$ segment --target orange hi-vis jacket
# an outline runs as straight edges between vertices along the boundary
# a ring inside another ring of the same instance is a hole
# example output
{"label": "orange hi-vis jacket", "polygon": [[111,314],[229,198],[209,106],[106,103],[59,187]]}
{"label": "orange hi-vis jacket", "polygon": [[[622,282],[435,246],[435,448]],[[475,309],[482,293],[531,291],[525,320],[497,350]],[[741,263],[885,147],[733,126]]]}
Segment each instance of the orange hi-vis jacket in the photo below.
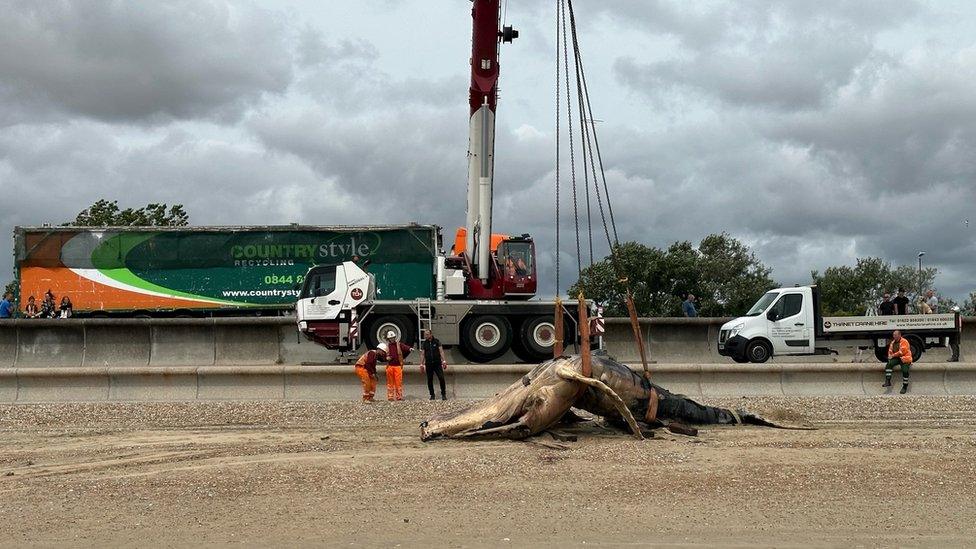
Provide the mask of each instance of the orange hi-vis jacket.
{"label": "orange hi-vis jacket", "polygon": [[[897,343],[893,340],[890,342],[888,350],[888,355],[889,359],[900,357],[902,364],[912,364],[912,355],[910,346],[906,338],[902,337]],[[896,351],[896,344],[898,348]]]}
{"label": "orange hi-vis jacket", "polygon": [[356,367],[364,368],[371,376],[376,376],[377,354],[375,350],[371,350],[362,355],[356,363]]}

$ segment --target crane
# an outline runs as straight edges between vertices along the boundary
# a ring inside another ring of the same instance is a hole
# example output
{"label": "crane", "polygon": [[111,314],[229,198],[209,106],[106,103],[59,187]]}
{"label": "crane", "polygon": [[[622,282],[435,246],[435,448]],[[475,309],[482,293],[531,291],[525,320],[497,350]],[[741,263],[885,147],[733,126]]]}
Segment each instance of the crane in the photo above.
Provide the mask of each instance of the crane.
{"label": "crane", "polygon": [[[472,0],[472,51],[470,60],[468,173],[466,219],[465,227],[458,231],[454,252],[465,258],[468,275],[468,297],[477,299],[508,298],[529,298],[535,295],[537,280],[528,267],[534,264],[534,245],[528,234],[513,238],[506,235],[493,234],[492,215],[495,121],[499,72],[499,48],[501,43],[510,43],[520,35],[512,26],[502,26],[500,0]],[[506,272],[506,263],[511,258],[510,272]]]}

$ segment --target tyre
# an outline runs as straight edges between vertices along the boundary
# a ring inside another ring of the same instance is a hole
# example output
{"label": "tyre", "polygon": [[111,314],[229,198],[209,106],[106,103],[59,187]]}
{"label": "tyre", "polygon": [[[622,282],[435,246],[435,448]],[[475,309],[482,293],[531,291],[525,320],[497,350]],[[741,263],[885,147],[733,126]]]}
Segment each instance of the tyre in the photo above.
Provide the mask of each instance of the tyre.
{"label": "tyre", "polygon": [[875,355],[878,360],[883,363],[887,363],[888,359],[887,352],[887,347],[878,347],[876,343],[874,348]]}
{"label": "tyre", "polygon": [[522,326],[526,320],[512,319],[513,335],[511,347],[513,354],[520,360],[527,363],[531,363],[536,362],[535,357],[527,351],[519,336]]}
{"label": "tyre", "polygon": [[737,363],[748,363],[749,359],[744,357],[734,356],[731,358]]}
{"label": "tyre", "polygon": [[924,345],[922,340],[916,336],[907,336],[906,338],[909,343],[912,356],[913,363],[918,362],[920,359],[924,351]]}
{"label": "tyre", "polygon": [[366,328],[363,333],[364,339],[368,349],[375,349],[378,344],[385,341],[387,332],[392,331],[397,335],[397,340],[412,346],[415,342],[415,336],[412,322],[406,316],[398,315],[380,315],[370,320]]}
{"label": "tyre", "polygon": [[746,356],[750,362],[757,363],[763,363],[769,360],[772,354],[772,349],[768,342],[761,340],[752,340],[746,348]]}
{"label": "tyre", "polygon": [[553,351],[556,341],[556,331],[553,318],[549,316],[541,316],[526,319],[521,325],[519,331],[519,336],[513,348],[518,356],[527,362],[539,362],[553,357]]}
{"label": "tyre", "polygon": [[462,339],[460,347],[462,353],[465,357],[473,362],[483,363],[499,358],[510,348],[512,340],[512,331],[510,322],[503,317],[492,315],[484,315],[469,318],[462,327]]}

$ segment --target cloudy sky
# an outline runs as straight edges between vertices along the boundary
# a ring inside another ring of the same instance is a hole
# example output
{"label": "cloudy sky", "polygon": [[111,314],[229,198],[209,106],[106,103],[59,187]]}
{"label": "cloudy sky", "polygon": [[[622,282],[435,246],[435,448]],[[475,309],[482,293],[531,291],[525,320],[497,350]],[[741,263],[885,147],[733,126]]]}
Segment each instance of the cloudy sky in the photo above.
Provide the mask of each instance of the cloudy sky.
{"label": "cloudy sky", "polygon": [[[125,207],[155,202],[184,203],[194,224],[319,224],[421,222],[454,227],[464,220],[470,3],[462,0],[256,1],[195,0],[142,2],[0,0],[0,233],[9,234],[13,226],[64,222],[98,198],[118,199]],[[782,284],[809,282],[809,271],[875,254],[898,264],[914,264],[918,250],[927,250],[926,263],[940,268],[939,289],[959,297],[976,288],[976,12],[969,1],[754,1],[576,0],[581,40],[620,236],[660,246],[724,231],[749,243]],[[535,235],[551,295],[553,254],[555,0],[510,0],[506,18],[523,36],[503,50],[496,158],[496,230]],[[564,272],[575,269],[575,248],[563,247]],[[12,272],[11,254],[0,252],[0,273]]]}

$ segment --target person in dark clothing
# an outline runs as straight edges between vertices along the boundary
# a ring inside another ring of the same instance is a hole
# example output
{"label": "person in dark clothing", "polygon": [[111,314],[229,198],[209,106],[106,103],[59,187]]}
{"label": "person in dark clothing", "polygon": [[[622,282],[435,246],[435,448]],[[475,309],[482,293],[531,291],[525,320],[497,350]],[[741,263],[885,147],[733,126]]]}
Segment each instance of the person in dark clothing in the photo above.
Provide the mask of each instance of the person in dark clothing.
{"label": "person in dark clothing", "polygon": [[58,314],[59,318],[70,318],[73,313],[73,305],[69,297],[65,295],[62,299],[60,303],[59,313]]}
{"label": "person in dark clothing", "polygon": [[891,301],[891,297],[889,293],[885,292],[883,296],[883,299],[879,306],[878,310],[880,315],[886,316],[895,314],[895,304]]}
{"label": "person in dark clothing", "polygon": [[439,381],[442,400],[447,400],[445,379],[444,372],[448,367],[443,348],[439,340],[433,337],[430,330],[424,330],[424,339],[421,343],[421,360],[420,365],[421,371],[426,373],[427,385],[429,390],[430,400],[435,400],[435,395],[433,383],[433,376],[436,375]]}
{"label": "person in dark clothing", "polygon": [[57,315],[56,305],[53,294],[49,289],[45,294],[45,296],[41,306],[40,318],[55,318]]}
{"label": "person in dark clothing", "polygon": [[899,288],[897,296],[892,300],[894,307],[896,315],[905,315],[909,314],[908,310],[908,306],[910,302],[905,293],[905,288]]}
{"label": "person in dark clothing", "polygon": [[36,303],[35,297],[32,295],[28,297],[28,302],[25,308],[24,312],[24,316],[30,319],[37,318],[41,315],[38,307]]}

